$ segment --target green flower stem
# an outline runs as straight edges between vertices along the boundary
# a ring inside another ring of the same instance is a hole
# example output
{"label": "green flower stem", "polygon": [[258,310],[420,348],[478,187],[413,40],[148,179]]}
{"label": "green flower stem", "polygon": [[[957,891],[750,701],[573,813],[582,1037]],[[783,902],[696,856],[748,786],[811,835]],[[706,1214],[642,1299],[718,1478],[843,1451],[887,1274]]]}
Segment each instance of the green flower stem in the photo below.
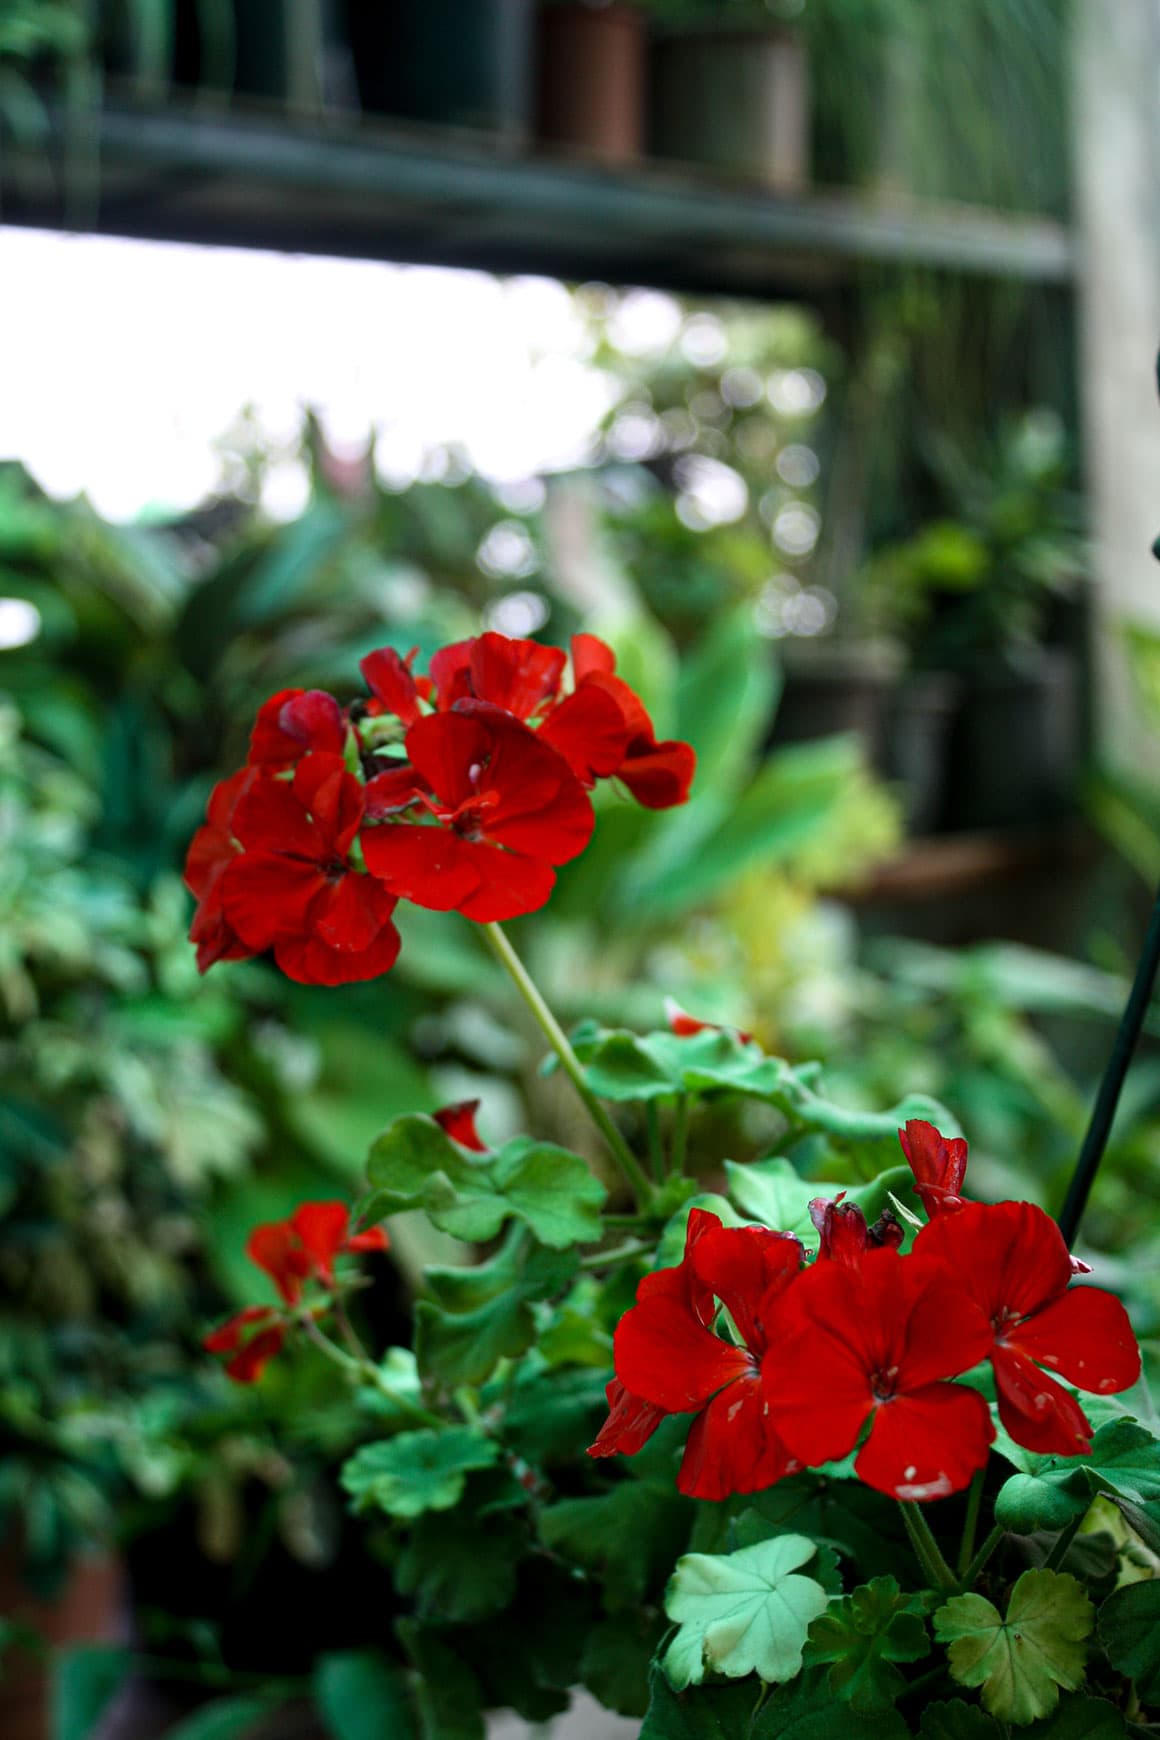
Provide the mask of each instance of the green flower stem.
{"label": "green flower stem", "polygon": [[1001,1526],[995,1525],[990,1532],[960,1578],[960,1586],[964,1588],[972,1587],[1003,1538],[1005,1532]]}
{"label": "green flower stem", "polygon": [[656,1100],[651,1099],[646,1102],[646,1113],[648,1141],[653,1177],[658,1184],[662,1183],[666,1174],[665,1157],[661,1139],[659,1112]]}
{"label": "green flower stem", "polygon": [[609,1150],[635,1195],[638,1205],[643,1207],[652,1200],[654,1188],[606,1110],[588,1084],[583,1069],[562,1029],[499,924],[492,922],[478,927],[512,980],[599,1130]]}
{"label": "green flower stem", "polygon": [[1085,1513],[1075,1518],[1060,1532],[1049,1553],[1043,1568],[1056,1571],[1064,1559],[1083,1522]]}
{"label": "green flower stem", "polygon": [[652,1248],[648,1243],[638,1240],[630,1240],[621,1246],[609,1251],[591,1253],[581,1258],[579,1264],[580,1270],[605,1270],[618,1267],[650,1252]]}
{"label": "green flower stem", "polygon": [[957,1564],[959,1574],[961,1578],[973,1556],[985,1474],[985,1470],[979,1469],[974,1476],[969,1489],[962,1537]]}
{"label": "green flower stem", "polygon": [[689,1096],[683,1093],[677,1096],[674,1115],[674,1125],[671,1149],[671,1172],[678,1177],[683,1174],[686,1161],[689,1112]]}
{"label": "green flower stem", "polygon": [[912,1545],[930,1587],[953,1593],[958,1589],[958,1582],[945,1560],[922,1511],[922,1507],[916,1502],[899,1500],[899,1507]]}
{"label": "green flower stem", "polygon": [[446,1428],[446,1421],[398,1392],[385,1378],[377,1366],[363,1353],[361,1357],[346,1352],[323,1333],[310,1311],[302,1311],[297,1314],[296,1320],[312,1342],[327,1359],[341,1369],[354,1381],[371,1385],[393,1405],[420,1424],[438,1430]]}

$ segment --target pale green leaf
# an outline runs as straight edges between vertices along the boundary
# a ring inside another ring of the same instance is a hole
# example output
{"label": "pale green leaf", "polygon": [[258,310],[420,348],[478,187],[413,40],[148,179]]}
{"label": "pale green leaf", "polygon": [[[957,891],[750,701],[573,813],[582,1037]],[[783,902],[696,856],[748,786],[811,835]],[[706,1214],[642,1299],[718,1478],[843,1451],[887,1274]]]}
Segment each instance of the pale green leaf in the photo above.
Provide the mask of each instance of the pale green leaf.
{"label": "pale green leaf", "polygon": [[689,1554],[680,1559],[665,1596],[665,1613],[681,1627],[664,1660],[665,1670],[676,1689],[701,1680],[706,1668],[737,1678],[756,1671],[766,1681],[779,1682],[792,1678],[801,1668],[803,1648],[811,1622],[827,1609],[827,1593],[816,1580],[798,1573],[817,1553],[813,1540],[789,1533],[724,1556]]}

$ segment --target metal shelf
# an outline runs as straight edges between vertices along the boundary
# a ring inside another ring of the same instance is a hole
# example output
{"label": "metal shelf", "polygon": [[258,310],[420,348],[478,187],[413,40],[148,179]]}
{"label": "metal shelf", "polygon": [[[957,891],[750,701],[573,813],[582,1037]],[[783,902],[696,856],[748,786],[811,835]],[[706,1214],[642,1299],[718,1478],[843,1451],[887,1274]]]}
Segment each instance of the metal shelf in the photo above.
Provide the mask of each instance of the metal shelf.
{"label": "metal shelf", "polygon": [[728,295],[801,297],[845,280],[864,267],[910,265],[1064,285],[1074,276],[1074,245],[1067,227],[1046,219],[1009,217],[974,208],[829,194],[793,197],[667,164],[615,170],[573,158],[518,154],[484,137],[427,129],[312,121],[174,107],[161,111],[108,107],[95,123],[96,187],[84,212],[62,210],[59,150],[53,168],[45,157],[10,158],[3,174],[4,221],[138,237],[621,282]]}

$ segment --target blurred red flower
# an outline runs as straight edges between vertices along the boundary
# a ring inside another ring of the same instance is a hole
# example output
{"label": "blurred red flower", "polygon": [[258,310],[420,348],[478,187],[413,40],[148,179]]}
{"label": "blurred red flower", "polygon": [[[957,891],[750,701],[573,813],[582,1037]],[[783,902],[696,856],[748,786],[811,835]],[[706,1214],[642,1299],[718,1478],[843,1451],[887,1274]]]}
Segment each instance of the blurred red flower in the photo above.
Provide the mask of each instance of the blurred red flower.
{"label": "blurred red flower", "polygon": [[584,784],[591,785],[597,777],[616,776],[642,805],[656,810],[686,802],[697,762],[691,745],[677,740],[658,741],[649,714],[634,691],[615,674],[615,654],[595,635],[579,634],[572,637],[571,647],[575,689],[552,709],[541,728],[541,736],[559,750]]}
{"label": "blurred red flower", "polygon": [[204,973],[216,961],[246,958],[254,952],[241,940],[226,917],[222,902],[222,875],[241,849],[233,833],[233,819],[239,800],[260,775],[255,769],[245,768],[214,787],[207,809],[207,821],[196,831],[189,848],[184,869],[184,882],[199,903],[190,928],[190,940],[195,943],[198,969]]}
{"label": "blurred red flower", "polygon": [[260,708],[251,736],[248,757],[249,764],[281,769],[292,766],[312,751],[342,756],[345,747],[347,727],[343,713],[337,701],[325,691],[288,689],[271,696]]}
{"label": "blurred red flower", "polygon": [[968,1145],[965,1139],[944,1137],[932,1123],[912,1118],[899,1133],[900,1144],[915,1179],[915,1189],[932,1221],[938,1214],[956,1211],[963,1206],[961,1195],[968,1160]]}
{"label": "blurred red flower", "polygon": [[480,1104],[479,1099],[471,1099],[451,1104],[435,1111],[432,1115],[435,1122],[458,1144],[472,1151],[484,1153],[489,1151],[486,1144],[479,1137],[475,1123],[475,1117]]}

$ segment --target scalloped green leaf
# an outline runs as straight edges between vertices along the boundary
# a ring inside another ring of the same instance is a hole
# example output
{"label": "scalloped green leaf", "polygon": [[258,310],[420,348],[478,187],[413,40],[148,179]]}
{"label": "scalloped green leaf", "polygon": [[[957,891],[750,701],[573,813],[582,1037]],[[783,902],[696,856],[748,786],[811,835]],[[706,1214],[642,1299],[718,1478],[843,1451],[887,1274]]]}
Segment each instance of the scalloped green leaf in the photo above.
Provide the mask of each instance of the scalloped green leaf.
{"label": "scalloped green leaf", "polygon": [[890,1709],[907,1684],[895,1663],[916,1661],[929,1653],[931,1646],[918,1599],[903,1594],[895,1577],[877,1577],[830,1604],[829,1609],[811,1624],[803,1656],[805,1666],[829,1664],[828,1683],[835,1696],[860,1711],[869,1713]]}
{"label": "scalloped green leaf", "polygon": [[809,1202],[818,1197],[833,1197],[844,1190],[844,1200],[859,1206],[871,1224],[890,1204],[891,1194],[912,1210],[921,1213],[921,1205],[913,1190],[913,1176],[905,1164],[891,1168],[866,1184],[848,1186],[832,1181],[804,1180],[784,1156],[742,1165],[729,1160],[725,1161],[729,1198],[743,1214],[767,1226],[796,1234],[808,1248],[817,1249],[818,1235],[809,1216]]}
{"label": "scalloped green leaf", "polygon": [[1081,1457],[1043,1457],[1021,1449],[1001,1434],[996,1447],[1020,1472],[1007,1481],[996,1499],[996,1521],[1020,1532],[1060,1528],[1087,1509],[1093,1495],[1102,1492],[1140,1507],[1153,1523],[1160,1524],[1160,1444],[1145,1427],[1126,1419],[1116,1419],[1101,1426],[1093,1436],[1091,1453]]}
{"label": "scalloped green leaf", "polygon": [[934,1615],[935,1634],[947,1645],[952,1675],[962,1685],[981,1688],[983,1706],[1000,1720],[1024,1725],[1051,1713],[1059,1700],[1060,1689],[1075,1690],[1084,1678],[1085,1642],[1095,1624],[1092,1604],[1079,1582],[1071,1575],[1038,1568],[1024,1572],[1013,1587],[1005,1617],[988,1599],[974,1593],[950,1598]]}
{"label": "scalloped green leaf", "polygon": [[493,1465],[500,1455],[497,1443],[465,1427],[439,1431],[426,1428],[362,1447],[344,1464],[340,1480],[358,1512],[380,1509],[399,1518],[415,1517],[427,1511],[448,1510],[458,1503],[463,1494],[467,1473]]}
{"label": "scalloped green leaf", "polygon": [[1111,1664],[1133,1680],[1143,1701],[1148,1704],[1160,1700],[1160,1580],[1154,1579],[1131,1584],[1115,1591],[1101,1605],[1098,1618],[1099,1636]]}
{"label": "scalloped green leaf", "polygon": [[533,1344],[537,1332],[532,1303],[562,1292],[576,1273],[578,1259],[574,1251],[555,1251],[532,1245],[526,1230],[513,1228],[500,1251],[486,1263],[472,1268],[433,1265],[425,1271],[425,1281],[436,1298],[417,1302],[415,1309],[415,1347],[419,1368],[453,1385],[484,1383],[500,1359],[517,1357]]}
{"label": "scalloped green leaf", "polygon": [[1002,1730],[996,1720],[978,1707],[959,1699],[929,1704],[923,1710],[919,1726],[920,1740],[1002,1740]]}
{"label": "scalloped green leaf", "polygon": [[665,1671],[676,1690],[702,1681],[706,1668],[736,1679],[754,1672],[769,1683],[789,1680],[799,1672],[810,1623],[826,1610],[828,1597],[820,1584],[800,1571],[815,1556],[816,1544],[803,1535],[783,1535],[726,1555],[687,1554],[679,1560],[665,1596],[665,1612],[680,1627],[664,1658]]}

